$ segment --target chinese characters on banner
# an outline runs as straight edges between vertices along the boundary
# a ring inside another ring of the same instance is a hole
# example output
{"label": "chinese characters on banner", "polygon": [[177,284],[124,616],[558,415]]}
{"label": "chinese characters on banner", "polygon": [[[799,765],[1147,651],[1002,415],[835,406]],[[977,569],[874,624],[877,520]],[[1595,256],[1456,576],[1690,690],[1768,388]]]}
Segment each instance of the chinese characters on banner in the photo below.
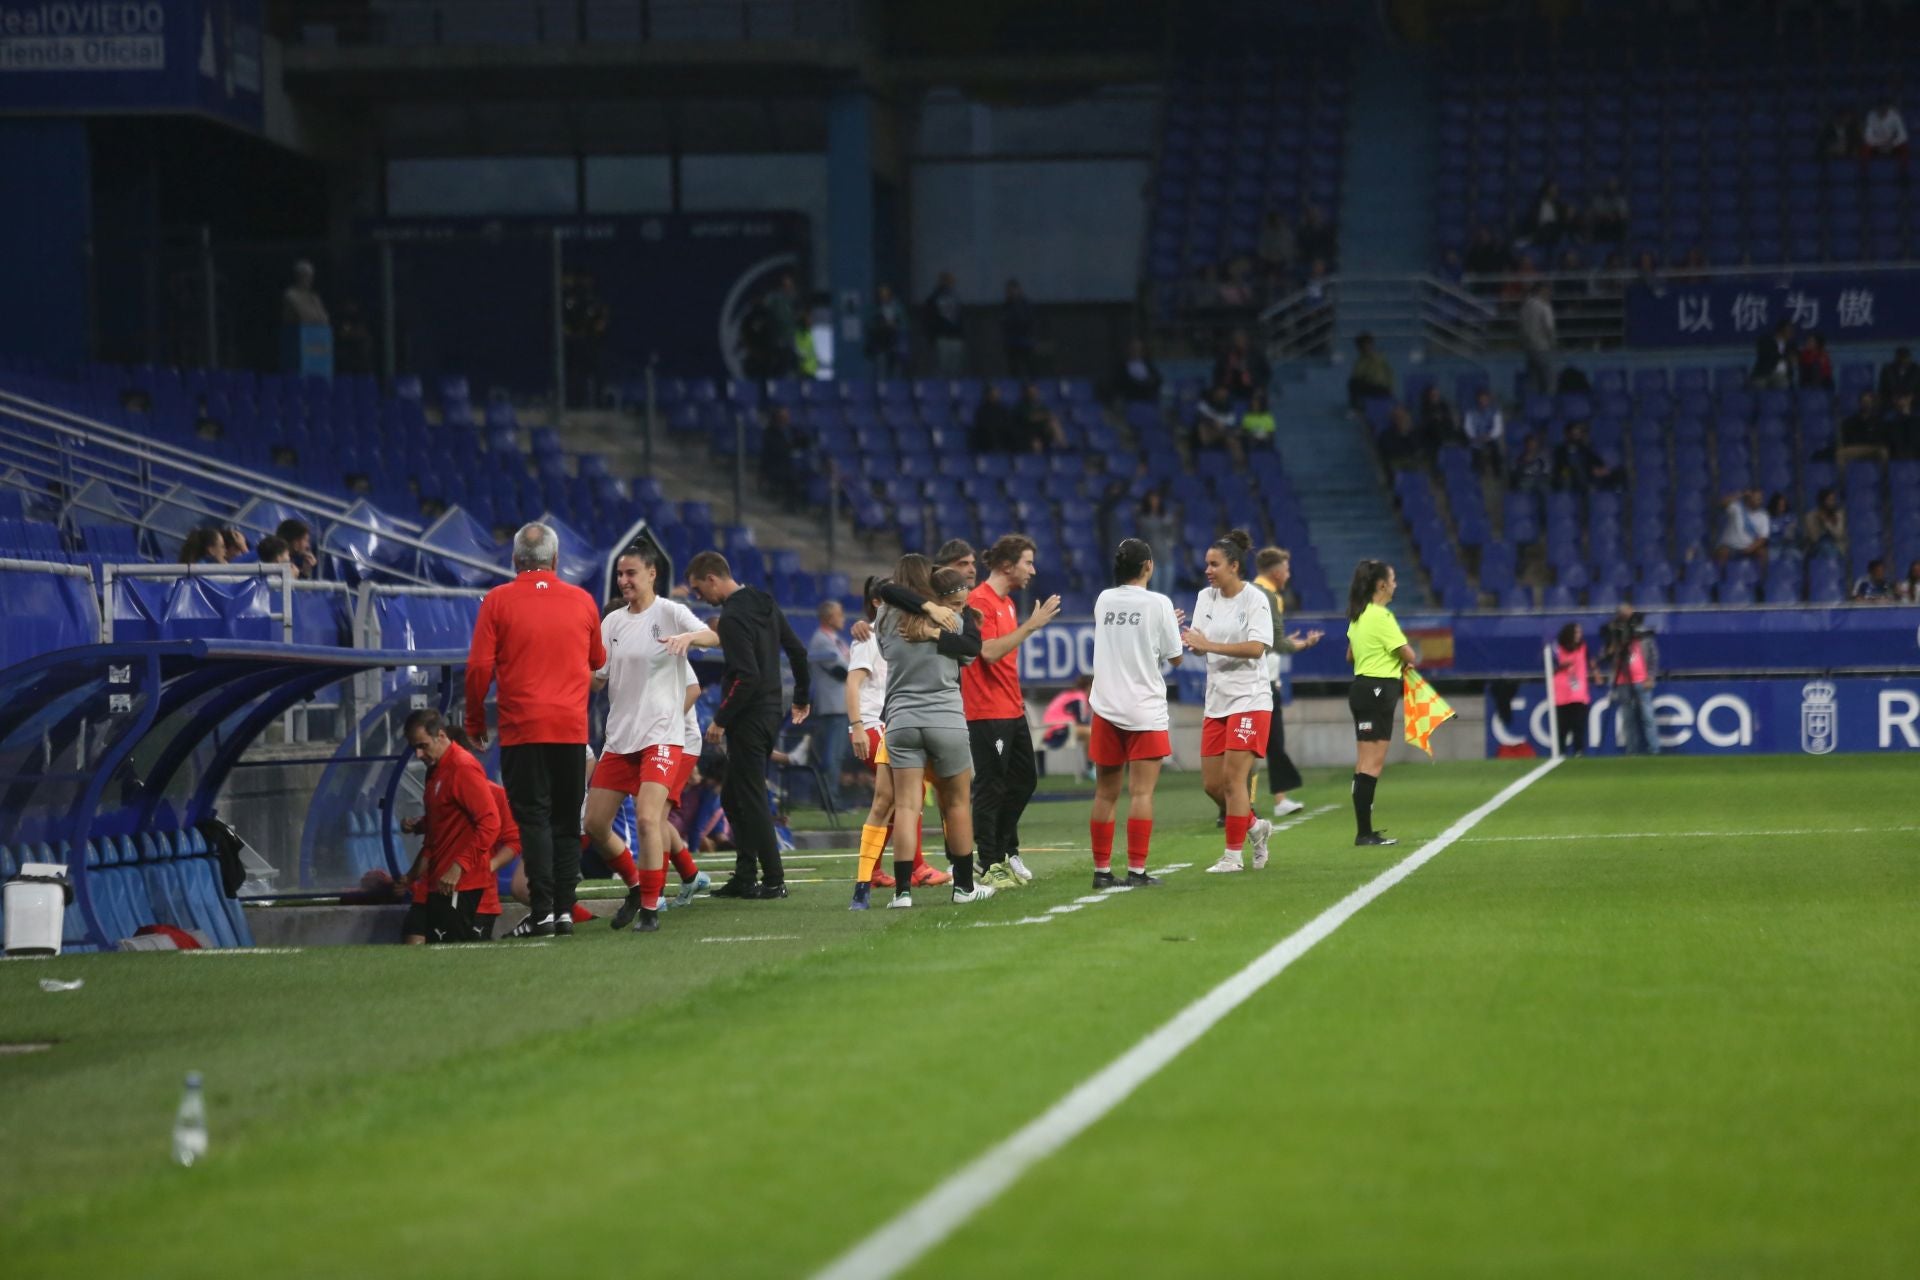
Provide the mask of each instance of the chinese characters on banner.
{"label": "chinese characters on banner", "polygon": [[1841,275],[1746,276],[1704,280],[1692,283],[1666,282],[1657,289],[1637,284],[1628,291],[1626,314],[1626,341],[1635,346],[1747,346],[1785,320],[1800,333],[1817,332],[1829,341],[1906,339],[1920,332],[1920,277],[1901,273]]}

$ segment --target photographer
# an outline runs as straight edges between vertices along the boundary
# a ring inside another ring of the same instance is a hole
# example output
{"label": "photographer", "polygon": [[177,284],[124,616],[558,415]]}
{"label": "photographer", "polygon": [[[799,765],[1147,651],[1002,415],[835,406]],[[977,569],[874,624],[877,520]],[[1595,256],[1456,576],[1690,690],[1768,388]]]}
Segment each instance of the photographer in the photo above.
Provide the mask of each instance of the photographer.
{"label": "photographer", "polygon": [[1630,601],[1622,600],[1613,619],[1604,626],[1605,646],[1601,662],[1611,669],[1611,696],[1620,713],[1622,753],[1658,755],[1660,750],[1659,735],[1652,708],[1652,691],[1657,675],[1657,641],[1646,625],[1644,615],[1634,610]]}

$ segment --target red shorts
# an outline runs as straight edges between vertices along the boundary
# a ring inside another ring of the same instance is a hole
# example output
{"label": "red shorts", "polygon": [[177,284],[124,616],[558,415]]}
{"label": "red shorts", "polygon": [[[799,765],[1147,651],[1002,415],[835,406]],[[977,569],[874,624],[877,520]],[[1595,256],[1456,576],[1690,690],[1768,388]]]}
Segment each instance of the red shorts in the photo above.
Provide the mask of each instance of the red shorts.
{"label": "red shorts", "polygon": [[890,764],[886,750],[884,732],[879,728],[867,725],[864,729],[869,750],[866,762],[871,770],[877,773],[878,766]]}
{"label": "red shorts", "polygon": [[667,788],[669,805],[680,805],[685,784],[689,781],[697,763],[697,758],[683,749]]}
{"label": "red shorts", "polygon": [[641,752],[625,753],[606,752],[601,755],[591,780],[591,788],[615,791],[630,795],[636,794],[643,783],[655,783],[672,792],[674,779],[685,752],[681,746],[663,744],[644,748]]}
{"label": "red shorts", "polygon": [[1097,766],[1116,767],[1135,760],[1160,760],[1172,755],[1169,733],[1164,730],[1131,730],[1117,727],[1094,712],[1087,753],[1089,760]]}
{"label": "red shorts", "polygon": [[1253,711],[1205,719],[1202,738],[1202,758],[1220,756],[1230,751],[1245,751],[1260,757],[1266,754],[1272,711]]}

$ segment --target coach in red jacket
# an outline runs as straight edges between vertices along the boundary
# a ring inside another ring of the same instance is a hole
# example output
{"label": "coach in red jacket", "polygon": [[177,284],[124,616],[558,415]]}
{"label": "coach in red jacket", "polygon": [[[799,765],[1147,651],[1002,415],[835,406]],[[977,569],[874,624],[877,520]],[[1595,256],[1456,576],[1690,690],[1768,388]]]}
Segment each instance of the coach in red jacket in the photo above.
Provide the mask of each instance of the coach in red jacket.
{"label": "coach in red jacket", "polygon": [[512,544],[516,579],[489,592],[481,605],[470,653],[465,685],[465,728],[482,749],[487,743],[486,696],[497,678],[502,777],[521,836],[534,936],[570,935],[579,866],[591,673],[607,664],[598,606],[589,594],[557,577],[558,537],[552,528],[536,523],[521,527]]}
{"label": "coach in red jacket", "polygon": [[439,710],[423,709],[412,712],[404,723],[404,736],[418,759],[428,765],[423,819],[403,823],[403,830],[426,836],[410,879],[413,892],[404,932],[408,941],[431,939],[437,942],[472,941],[478,936],[476,914],[493,876],[490,860],[502,825],[482,763],[451,739]]}

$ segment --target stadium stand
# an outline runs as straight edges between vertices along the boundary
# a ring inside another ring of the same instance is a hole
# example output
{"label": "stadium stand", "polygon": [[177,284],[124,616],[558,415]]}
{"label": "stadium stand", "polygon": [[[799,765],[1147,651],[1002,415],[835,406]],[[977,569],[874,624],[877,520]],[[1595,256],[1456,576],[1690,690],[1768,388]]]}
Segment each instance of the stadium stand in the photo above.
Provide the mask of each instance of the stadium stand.
{"label": "stadium stand", "polygon": [[[1329,232],[1338,225],[1345,140],[1348,53],[1338,33],[1324,32],[1312,40],[1261,40],[1236,53],[1214,52],[1186,60],[1172,77],[1152,205],[1147,275],[1160,290],[1161,320],[1170,320],[1179,308],[1184,283],[1219,277],[1236,261],[1244,261],[1258,304],[1294,286],[1312,264],[1298,260],[1276,279],[1255,264],[1267,215],[1278,213],[1295,228],[1309,204],[1324,216]],[[1217,299],[1187,299],[1191,311],[1216,306]],[[1328,253],[1327,271],[1337,265]]]}
{"label": "stadium stand", "polygon": [[1907,69],[1898,51],[1910,45],[1917,19],[1910,10],[1879,11],[1868,24],[1822,23],[1816,5],[1785,10],[1780,22],[1695,23],[1682,19],[1649,19],[1634,8],[1567,20],[1557,35],[1546,24],[1458,23],[1446,29],[1437,106],[1440,114],[1435,238],[1438,259],[1472,256],[1476,228],[1486,228],[1500,245],[1527,232],[1541,184],[1555,180],[1565,209],[1582,216],[1609,180],[1618,180],[1631,212],[1624,238],[1587,245],[1585,234],[1522,246],[1513,264],[1553,271],[1568,248],[1585,251],[1589,267],[1616,250],[1628,266],[1649,254],[1656,264],[1706,266],[1911,259],[1916,249],[1913,196],[1904,163],[1861,163],[1855,146],[1828,156],[1822,133],[1837,116],[1859,118]]}
{"label": "stadium stand", "polygon": [[[1839,368],[1839,389],[1755,390],[1746,387],[1747,365],[1591,369],[1592,392],[1541,396],[1518,385],[1505,439],[1509,477],[1529,438],[1542,439],[1553,455],[1575,423],[1589,423],[1595,451],[1624,476],[1616,488],[1586,488],[1557,473],[1541,491],[1503,486],[1477,472],[1463,443],[1435,442],[1435,466],[1403,468],[1393,478],[1395,498],[1423,565],[1449,609],[1609,607],[1628,592],[1640,604],[1838,603],[1875,558],[1903,565],[1920,556],[1920,459],[1834,461],[1836,407],[1875,382],[1872,364],[1846,363]],[[1714,554],[1724,498],[1747,489],[1784,497],[1791,517],[1765,564],[1737,556],[1717,565]],[[1807,545],[1803,522],[1822,490],[1839,492],[1849,532],[1846,545]],[[1381,435],[1397,402],[1380,398],[1366,405],[1368,425]],[[1487,380],[1478,372],[1459,374],[1450,390],[1467,403]],[[1412,404],[1434,380],[1430,375],[1408,375],[1403,395]]]}

